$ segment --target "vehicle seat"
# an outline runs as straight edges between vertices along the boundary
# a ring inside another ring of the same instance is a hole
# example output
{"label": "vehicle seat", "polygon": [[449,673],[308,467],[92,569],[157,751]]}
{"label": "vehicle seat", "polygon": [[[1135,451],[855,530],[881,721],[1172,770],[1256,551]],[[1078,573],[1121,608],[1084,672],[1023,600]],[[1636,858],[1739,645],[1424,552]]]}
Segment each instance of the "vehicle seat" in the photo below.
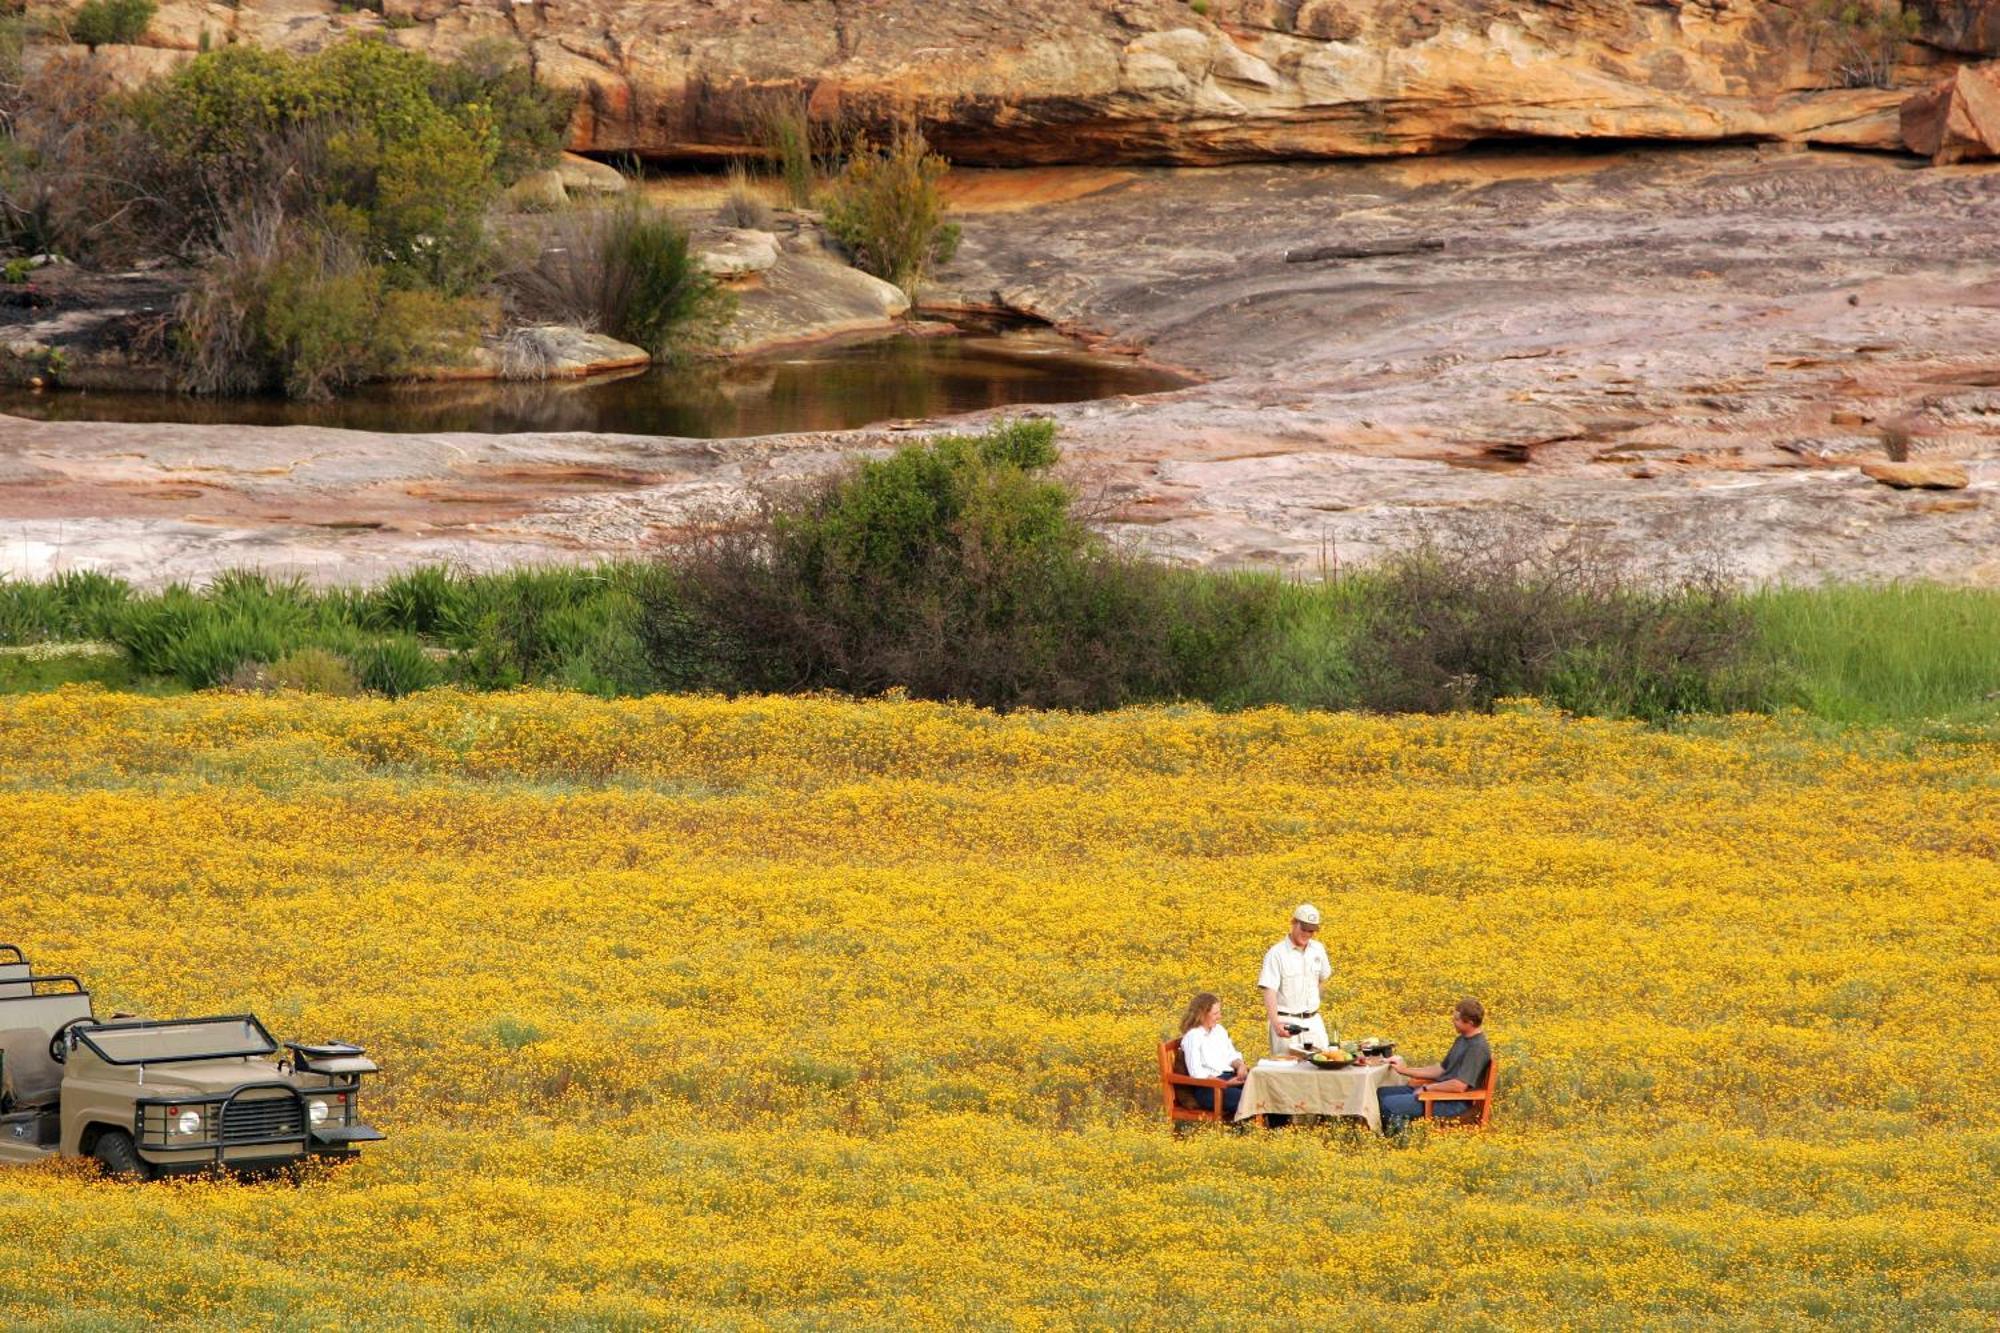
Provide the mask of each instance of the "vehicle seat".
{"label": "vehicle seat", "polygon": [[12,1089],[14,1106],[33,1107],[51,1103],[58,1100],[63,1070],[49,1055],[50,1033],[39,1028],[11,1028],[0,1031],[0,1065],[4,1065],[7,1079]]}

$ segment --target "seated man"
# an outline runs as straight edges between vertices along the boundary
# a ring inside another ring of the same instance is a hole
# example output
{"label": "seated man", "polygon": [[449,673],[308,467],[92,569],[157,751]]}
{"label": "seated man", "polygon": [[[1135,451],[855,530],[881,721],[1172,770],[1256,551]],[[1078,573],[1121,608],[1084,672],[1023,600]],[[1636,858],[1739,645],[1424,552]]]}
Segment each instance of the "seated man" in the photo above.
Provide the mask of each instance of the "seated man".
{"label": "seated man", "polygon": [[[1391,1055],[1388,1063],[1400,1073],[1423,1086],[1383,1086],[1377,1093],[1383,1133],[1394,1133],[1423,1114],[1418,1091],[1443,1092],[1474,1090],[1483,1078],[1491,1058],[1488,1041],[1483,1032],[1484,1008],[1477,999],[1463,998],[1454,1006],[1453,1025],[1458,1035],[1440,1066],[1408,1067],[1399,1056]],[[1432,1116],[1448,1118],[1464,1114],[1470,1107],[1470,1102],[1432,1102]]]}

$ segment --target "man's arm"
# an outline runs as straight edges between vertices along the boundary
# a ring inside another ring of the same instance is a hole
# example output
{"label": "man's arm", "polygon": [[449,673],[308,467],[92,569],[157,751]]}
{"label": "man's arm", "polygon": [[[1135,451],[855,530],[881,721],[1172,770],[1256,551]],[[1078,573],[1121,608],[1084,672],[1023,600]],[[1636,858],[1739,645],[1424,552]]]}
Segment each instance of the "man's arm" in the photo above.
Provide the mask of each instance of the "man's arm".
{"label": "man's arm", "polygon": [[[1407,1077],[1429,1080],[1439,1080],[1444,1073],[1442,1065],[1418,1067],[1406,1065],[1400,1056],[1392,1055],[1387,1059],[1390,1066]],[[1454,1090],[1464,1088],[1463,1084],[1456,1080],[1449,1080],[1456,1085]]]}
{"label": "man's arm", "polygon": [[1277,992],[1275,988],[1267,987],[1260,987],[1267,1016],[1267,1024],[1273,1033],[1280,1036],[1286,1035],[1283,1030],[1277,1008]]}

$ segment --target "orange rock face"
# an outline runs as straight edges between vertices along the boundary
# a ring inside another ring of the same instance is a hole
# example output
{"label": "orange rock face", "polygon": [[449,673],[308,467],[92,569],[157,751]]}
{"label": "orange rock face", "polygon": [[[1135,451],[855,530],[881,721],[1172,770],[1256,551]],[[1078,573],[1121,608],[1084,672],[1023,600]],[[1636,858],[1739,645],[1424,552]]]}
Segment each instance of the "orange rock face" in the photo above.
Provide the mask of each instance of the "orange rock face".
{"label": "orange rock face", "polygon": [[1950,78],[1906,101],[1901,114],[1902,140],[1911,151],[1931,157],[1936,165],[2000,156],[2000,63],[1960,67]]}
{"label": "orange rock face", "polygon": [[[347,32],[372,31],[446,57],[491,38],[522,48],[542,80],[577,91],[572,148],[666,158],[721,157],[746,150],[760,101],[776,95],[808,101],[816,117],[874,123],[912,114],[951,158],[966,165],[1205,163],[1275,158],[1408,156],[1499,138],[1700,141],[1748,138],[1900,149],[1899,91],[1848,87],[1814,0],[1569,0],[1539,3],[1453,0],[1207,0],[714,0],[383,0],[384,13],[340,12],[335,0],[246,0],[232,8],[190,0],[164,0],[148,40],[181,54],[234,39],[307,50]],[[1941,0],[1923,39],[1890,50],[1898,81],[1920,80],[1958,57],[1976,58],[1996,36],[1992,0]]]}

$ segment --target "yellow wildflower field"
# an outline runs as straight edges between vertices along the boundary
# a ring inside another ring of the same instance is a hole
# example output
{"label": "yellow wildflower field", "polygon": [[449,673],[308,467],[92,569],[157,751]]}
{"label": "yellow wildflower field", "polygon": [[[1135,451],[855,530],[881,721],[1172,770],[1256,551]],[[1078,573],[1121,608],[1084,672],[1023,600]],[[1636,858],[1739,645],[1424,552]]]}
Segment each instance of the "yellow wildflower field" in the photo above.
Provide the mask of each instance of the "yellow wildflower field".
{"label": "yellow wildflower field", "polygon": [[[363,1107],[391,1137],[354,1166],[294,1183],[109,1183],[74,1165],[0,1170],[0,1307],[9,1326],[863,1327],[872,1326],[1376,1327],[1406,1321],[1460,1327],[1992,1327],[2000,1315],[2000,751],[1866,734],[1817,740],[1786,724],[1745,719],[1679,735],[1531,710],[1445,720],[1171,709],[1010,717],[909,702],[428,694],[397,702],[213,695],[152,699],[79,690],[0,700],[0,938],[93,983],[100,1006],[163,1016],[256,1010],[282,1036],[359,1040],[384,1066]],[[1258,1047],[1257,963],[1300,899],[1325,911],[1330,1027],[1395,1036],[1419,1060],[1442,1054],[1454,998],[1481,997],[1503,1077],[1492,1131],[1388,1144],[1342,1127],[1171,1135],[1160,1114],[1154,1048],[1194,989],[1217,989],[1240,1046]]]}

